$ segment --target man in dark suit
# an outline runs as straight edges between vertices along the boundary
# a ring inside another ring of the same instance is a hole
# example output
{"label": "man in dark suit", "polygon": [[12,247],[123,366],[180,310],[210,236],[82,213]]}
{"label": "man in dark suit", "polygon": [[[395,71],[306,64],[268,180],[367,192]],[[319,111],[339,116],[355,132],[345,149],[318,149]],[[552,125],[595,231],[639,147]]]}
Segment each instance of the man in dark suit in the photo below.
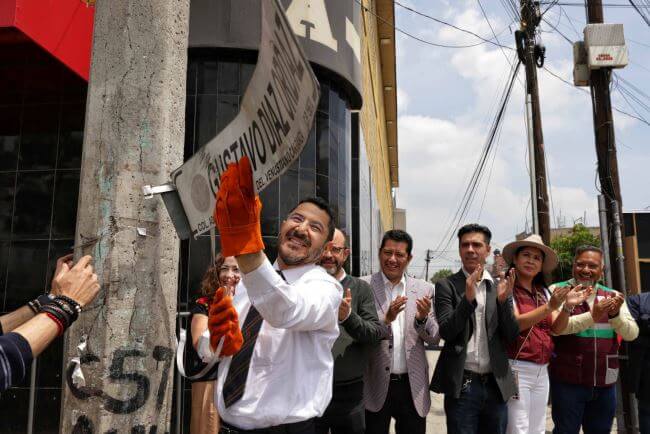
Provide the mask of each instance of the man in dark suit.
{"label": "man in dark suit", "polygon": [[334,367],[334,382],[332,399],[323,416],[316,421],[316,434],[326,434],[330,429],[332,434],[362,434],[365,429],[365,416],[363,400],[363,376],[366,364],[368,346],[378,343],[381,338],[381,330],[371,289],[368,283],[347,274],[343,267],[350,253],[348,237],[343,231],[336,229],[332,240],[323,251],[319,264],[332,276],[340,282],[344,290],[343,298],[338,311],[340,335],[333,345]]}
{"label": "man in dark suit", "polygon": [[409,234],[401,230],[390,230],[384,234],[379,251],[380,271],[363,279],[371,283],[378,314],[386,336],[379,344],[371,348],[365,378],[366,432],[370,434],[388,434],[391,418],[395,418],[395,430],[397,434],[424,434],[426,430],[426,416],[430,410],[429,369],[423,342],[437,344],[439,340],[437,320],[432,310],[433,284],[407,275],[406,269],[412,257],[413,240]]}
{"label": "man in dark suit", "polygon": [[462,268],[459,272],[438,282],[435,289],[435,309],[444,346],[435,369],[430,390],[445,395],[444,403],[448,434],[469,434],[476,433],[497,434],[506,433],[507,413],[506,401],[518,390],[509,364],[506,350],[508,343],[516,339],[520,331],[513,312],[512,298],[503,279],[497,284],[483,266],[490,252],[491,232],[487,227],[469,223],[458,230],[459,246]]}
{"label": "man in dark suit", "polygon": [[637,339],[630,343],[630,368],[628,377],[631,390],[633,390],[636,396],[638,404],[639,428],[641,434],[650,434],[650,293],[646,292],[628,297],[627,305],[631,314],[636,321],[639,328],[639,334]]}

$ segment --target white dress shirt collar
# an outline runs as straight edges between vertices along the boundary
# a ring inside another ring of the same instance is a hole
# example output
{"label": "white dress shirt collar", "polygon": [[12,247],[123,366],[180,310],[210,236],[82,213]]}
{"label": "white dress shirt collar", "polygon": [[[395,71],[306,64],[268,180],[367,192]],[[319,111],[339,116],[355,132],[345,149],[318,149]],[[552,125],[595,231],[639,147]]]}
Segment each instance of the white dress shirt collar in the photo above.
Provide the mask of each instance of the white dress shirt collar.
{"label": "white dress shirt collar", "polygon": [[341,282],[347,277],[347,273],[346,273],[345,269],[341,269],[342,273],[342,274],[339,279],[337,276],[336,279],[340,282]]}
{"label": "white dress shirt collar", "polygon": [[312,263],[302,265],[282,270],[280,270],[279,265],[277,259],[273,264],[273,268],[277,271],[281,271],[285,278],[288,283],[292,283],[296,281],[303,275],[309,271],[316,267],[316,264]]}
{"label": "white dress shirt collar", "polygon": [[[481,281],[480,281],[476,283],[481,283],[482,280],[488,280],[492,282],[494,281],[491,274],[484,268],[483,275]],[[471,273],[470,273],[463,267],[461,267],[462,272],[464,273],[465,277],[469,277]]]}
{"label": "white dress shirt collar", "polygon": [[402,276],[400,280],[397,284],[393,284],[385,275],[382,271],[381,274],[383,281],[385,287],[390,287],[392,288],[401,284],[402,284],[405,289],[406,286],[406,278],[405,274],[402,274]]}

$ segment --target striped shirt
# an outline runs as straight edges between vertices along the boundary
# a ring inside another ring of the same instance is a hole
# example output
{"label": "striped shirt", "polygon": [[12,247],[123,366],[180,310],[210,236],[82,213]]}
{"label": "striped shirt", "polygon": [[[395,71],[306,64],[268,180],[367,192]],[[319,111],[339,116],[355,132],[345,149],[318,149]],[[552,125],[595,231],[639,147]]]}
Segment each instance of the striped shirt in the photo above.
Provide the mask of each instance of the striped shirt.
{"label": "striped shirt", "polygon": [[33,358],[31,347],[24,337],[16,333],[10,333],[0,336],[0,393],[13,385],[20,383],[24,377],[26,373],[27,366],[29,366]]}

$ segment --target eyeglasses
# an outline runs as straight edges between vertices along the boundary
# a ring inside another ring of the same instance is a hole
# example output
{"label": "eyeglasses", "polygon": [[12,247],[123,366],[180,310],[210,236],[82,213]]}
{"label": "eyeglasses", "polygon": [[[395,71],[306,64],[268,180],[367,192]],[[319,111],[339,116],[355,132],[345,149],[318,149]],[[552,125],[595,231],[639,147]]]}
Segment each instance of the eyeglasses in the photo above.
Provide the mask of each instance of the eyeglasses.
{"label": "eyeglasses", "polygon": [[330,253],[338,255],[339,254],[343,253],[343,252],[348,249],[346,247],[342,247],[329,245],[328,247],[327,245],[327,249]]}

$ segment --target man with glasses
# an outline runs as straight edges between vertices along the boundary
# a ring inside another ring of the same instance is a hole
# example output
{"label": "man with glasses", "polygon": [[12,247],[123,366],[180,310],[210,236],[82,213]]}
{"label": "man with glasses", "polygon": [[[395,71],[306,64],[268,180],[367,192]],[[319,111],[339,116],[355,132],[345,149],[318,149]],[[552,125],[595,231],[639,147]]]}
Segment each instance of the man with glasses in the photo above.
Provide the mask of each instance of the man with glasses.
{"label": "man with glasses", "polygon": [[280,227],[276,262],[272,265],[265,253],[260,222],[261,202],[254,192],[252,170],[247,156],[237,164],[231,164],[222,177],[217,197],[215,220],[220,233],[221,254],[235,257],[243,275],[233,298],[218,290],[209,312],[209,324],[212,348],[217,349],[221,341],[221,355],[215,389],[215,403],[222,421],[221,430],[222,434],[270,433],[314,434],[316,418],[322,416],[331,398],[333,375],[332,346],[339,334],[337,314],[342,297],[341,285],[316,264],[324,248],[332,239],[335,227],[334,216],[327,202],[317,197],[303,199],[290,211]]}
{"label": "man with glasses", "polygon": [[334,379],[332,399],[323,416],[316,420],[316,433],[323,434],[362,434],[365,430],[365,412],[363,402],[363,375],[365,370],[368,347],[379,342],[382,330],[378,319],[371,287],[366,282],[347,274],[344,268],[345,263],[350,253],[348,238],[344,231],[336,229],[332,240],[326,247],[321,256],[319,263],[330,275],[340,282],[343,289],[343,299],[339,307],[338,316],[340,334],[334,344],[332,351],[334,359]]}
{"label": "man with glasses", "polygon": [[428,389],[429,370],[423,342],[436,345],[439,341],[437,320],[432,310],[433,287],[430,283],[407,276],[406,269],[412,258],[413,241],[409,234],[401,230],[390,230],[384,234],[379,251],[380,271],[364,278],[372,286],[379,319],[383,322],[385,339],[370,351],[364,384],[366,412],[366,432],[376,434],[388,433],[391,418],[396,419],[395,429],[397,434],[411,434],[426,433],[426,416],[430,408],[430,397]]}

